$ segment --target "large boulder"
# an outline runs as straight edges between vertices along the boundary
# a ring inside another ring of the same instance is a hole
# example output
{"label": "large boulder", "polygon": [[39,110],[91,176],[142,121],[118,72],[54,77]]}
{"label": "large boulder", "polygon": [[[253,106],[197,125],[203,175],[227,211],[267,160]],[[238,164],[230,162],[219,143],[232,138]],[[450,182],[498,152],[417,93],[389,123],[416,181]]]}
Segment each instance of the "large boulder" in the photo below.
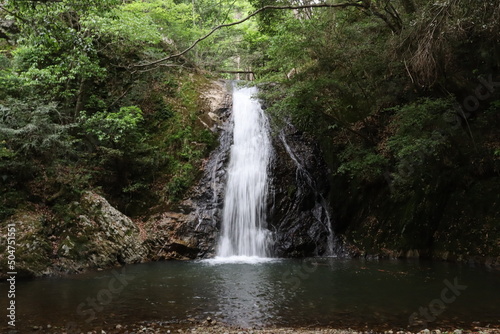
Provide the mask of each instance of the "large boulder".
{"label": "large boulder", "polygon": [[73,203],[74,211],[80,213],[66,231],[61,236],[61,243],[57,254],[62,258],[67,257],[82,262],[83,266],[98,267],[104,267],[116,264],[136,263],[142,261],[147,253],[138,226],[129,218],[110,205],[103,197],[93,192],[85,192],[82,197],[80,203]]}
{"label": "large boulder", "polygon": [[[26,276],[39,276],[63,273],[80,272],[90,268],[103,268],[130,263],[142,262],[146,257],[147,249],[144,245],[141,231],[133,221],[110,205],[103,197],[94,192],[88,191],[83,194],[78,202],[74,202],[67,207],[64,218],[56,217],[48,208],[34,208],[16,214],[2,224],[2,241],[7,237],[7,227],[10,223],[15,225],[16,233],[15,237],[16,243],[16,263],[15,268],[19,275]],[[6,244],[0,245],[1,264],[5,269],[7,259]]]}
{"label": "large boulder", "polygon": [[[0,265],[3,268],[9,268],[9,270],[1,270],[0,276],[5,275],[7,271],[12,271],[16,272],[21,276],[40,276],[44,274],[50,273],[49,268],[51,264],[52,253],[53,248],[52,241],[45,233],[49,217],[44,210],[32,210],[34,211],[19,212],[6,221],[2,222],[1,226]],[[9,241],[10,246],[7,250],[7,237],[12,237]],[[10,262],[8,266],[8,260],[15,261],[14,263]]]}

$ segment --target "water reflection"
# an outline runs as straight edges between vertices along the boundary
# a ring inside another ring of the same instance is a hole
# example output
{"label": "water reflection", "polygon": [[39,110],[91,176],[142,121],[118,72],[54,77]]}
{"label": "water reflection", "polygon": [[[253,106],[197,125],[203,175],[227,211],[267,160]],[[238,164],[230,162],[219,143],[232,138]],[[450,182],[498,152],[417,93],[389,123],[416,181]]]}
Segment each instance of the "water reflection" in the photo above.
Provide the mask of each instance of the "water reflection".
{"label": "water reflection", "polygon": [[279,286],[280,282],[276,280],[275,273],[276,266],[279,265],[276,261],[257,264],[232,262],[234,263],[213,262],[205,262],[206,270],[212,271],[216,273],[218,284],[215,285],[217,311],[217,315],[220,319],[245,327],[256,326],[260,326],[268,324],[276,317],[275,311],[280,308],[283,302],[282,288]]}
{"label": "water reflection", "polygon": [[[19,281],[16,293],[19,330],[42,325],[60,326],[72,321],[82,329],[96,327],[103,323],[122,324],[158,320],[174,323],[192,318],[201,320],[209,316],[227,323],[245,327],[256,326],[301,326],[315,324],[342,327],[408,328],[410,316],[440,297],[446,279],[453,283],[455,279],[468,287],[429,325],[434,328],[447,325],[469,327],[476,321],[485,326],[489,324],[498,326],[500,315],[498,311],[500,272],[465,266],[426,262],[382,261],[367,261],[336,259],[307,259],[303,260],[276,260],[264,263],[170,262],[126,266],[127,273],[133,277],[125,288],[98,303],[98,309],[94,308],[89,299],[98,299],[101,290],[109,288],[109,283],[115,276],[112,270],[65,278]],[[87,323],[93,308],[96,318]],[[5,289],[5,283],[0,283],[0,288]]]}

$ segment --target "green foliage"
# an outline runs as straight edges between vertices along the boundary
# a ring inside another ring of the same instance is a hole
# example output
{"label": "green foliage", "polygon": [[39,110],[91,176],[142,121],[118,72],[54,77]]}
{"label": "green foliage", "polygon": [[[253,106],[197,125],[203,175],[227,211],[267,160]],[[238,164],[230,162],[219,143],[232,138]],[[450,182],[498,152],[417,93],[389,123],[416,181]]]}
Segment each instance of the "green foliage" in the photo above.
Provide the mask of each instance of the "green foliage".
{"label": "green foliage", "polygon": [[10,96],[14,96],[19,93],[20,88],[22,85],[12,66],[12,60],[8,57],[0,53],[0,100],[6,99]]}
{"label": "green foliage", "polygon": [[81,120],[83,127],[87,133],[96,136],[99,142],[106,144],[106,143],[121,144],[125,147],[128,143],[125,141],[135,140],[139,140],[140,135],[138,131],[140,123],[144,120],[143,118],[141,109],[136,106],[130,106],[128,107],[121,107],[118,112],[98,112],[89,117],[85,111],[81,111]]}
{"label": "green foliage", "polygon": [[49,3],[34,2],[10,1],[11,10],[22,19],[17,22],[21,30],[17,48],[12,52],[14,71],[17,75],[22,88],[29,93],[41,96],[47,100],[56,100],[61,103],[60,108],[65,108],[76,101],[76,95],[80,93],[82,80],[103,80],[106,71],[101,67],[97,58],[97,49],[92,35],[80,25],[80,19],[89,15],[96,15],[107,11],[114,1],[93,2],[73,1],[47,2]]}
{"label": "green foliage", "polygon": [[414,103],[393,109],[397,112],[393,123],[397,130],[388,141],[387,147],[395,159],[395,166],[397,171],[393,174],[394,178],[393,186],[402,191],[407,190],[412,191],[417,184],[423,182],[429,182],[429,179],[434,177],[436,166],[442,167],[440,160],[447,155],[446,151],[451,148],[451,142],[448,134],[452,131],[451,126],[445,122],[447,113],[453,110],[452,100],[447,99],[423,99]]}
{"label": "green foliage", "polygon": [[[398,1],[358,1],[371,6],[369,12],[356,8],[316,9],[291,12],[264,12],[259,18],[259,31],[265,35],[258,43],[248,43],[259,49],[260,57],[253,64],[262,87],[262,94],[276,127],[290,122],[315,136],[321,144],[325,158],[333,172],[331,188],[343,191],[330,193],[338,232],[344,232],[365,252],[385,252],[387,248],[400,250],[419,249],[422,254],[431,255],[437,239],[450,245],[449,231],[454,230],[456,236],[466,235],[471,226],[475,226],[475,236],[487,231],[496,236],[487,222],[497,219],[498,196],[485,191],[485,198],[471,188],[494,189],[500,168],[498,136],[493,133],[498,127],[498,89],[493,87],[478,87],[478,75],[496,77],[499,67],[498,44],[500,11],[497,2],[404,0]],[[461,110],[459,105],[476,93],[481,107],[470,113]],[[251,0],[256,8],[269,4],[297,5],[304,2],[289,0],[277,1]],[[475,242],[480,249],[497,249],[491,244]],[[490,91],[487,97],[477,95]]]}
{"label": "green foliage", "polygon": [[192,183],[195,176],[194,172],[193,167],[190,163],[184,163],[174,162],[171,166],[174,173],[169,181],[166,186],[165,190],[169,197],[174,200],[179,200],[184,193]]}
{"label": "green foliage", "polygon": [[[258,16],[259,30],[264,33],[270,35],[274,34],[279,26],[278,22],[282,22],[284,17],[286,17],[288,13],[285,11],[265,11]],[[278,6],[281,5],[286,5],[290,1],[278,0],[251,0],[249,1],[256,10],[265,6],[272,5]]]}
{"label": "green foliage", "polygon": [[339,156],[341,163],[337,171],[338,174],[349,176],[352,179],[358,179],[367,183],[371,183],[382,179],[388,164],[388,160],[378,153],[370,151],[371,150],[360,148],[359,146],[350,144]]}
{"label": "green foliage", "polygon": [[293,16],[288,18],[275,29],[275,35],[270,38],[267,54],[269,59],[260,73],[263,81],[271,80],[280,82],[282,86],[273,86],[271,90],[285,89],[286,93],[280,93],[273,102],[270,110],[278,117],[290,118],[297,125],[306,130],[312,130],[318,133],[328,132],[329,127],[334,124],[343,128],[350,128],[355,124],[384,106],[394,103],[401,94],[404,87],[403,73],[397,71],[400,65],[391,61],[387,51],[387,45],[391,35],[383,23],[360,14],[356,9],[340,11],[332,9],[313,12],[313,19],[298,20]]}
{"label": "green foliage", "polygon": [[499,51],[497,37],[500,32],[500,10],[496,1],[485,1],[465,0],[463,1],[447,1],[441,2],[425,1],[419,6],[418,15],[410,17],[408,24],[411,29],[404,29],[398,40],[400,57],[404,59],[413,78],[420,85],[425,87],[450,86],[455,89],[471,82],[474,78],[474,71],[484,72],[488,73],[500,65],[498,55]]}
{"label": "green foliage", "polygon": [[2,142],[3,157],[25,156],[23,157],[41,157],[48,161],[56,157],[67,153],[71,148],[73,140],[69,134],[69,130],[74,127],[74,124],[66,124],[55,103],[43,104],[43,102],[35,100],[27,100],[23,101],[11,99],[4,104],[0,104],[0,139]]}
{"label": "green foliage", "polygon": [[155,24],[151,16],[145,10],[141,10],[131,4],[120,8],[115,9],[103,16],[97,16],[87,17],[82,23],[84,27],[103,37],[106,37],[112,40],[132,43],[141,45],[148,44],[155,44],[160,42],[162,37],[158,28]]}
{"label": "green foliage", "polygon": [[[224,1],[222,8],[198,1],[194,9],[192,1],[82,1],[30,2],[13,0],[7,5],[20,30],[15,47],[1,44],[0,63],[0,176],[4,182],[0,216],[14,212],[12,202],[6,197],[10,188],[16,189],[16,196],[10,193],[10,198],[21,198],[19,206],[27,197],[61,209],[80,192],[89,188],[97,188],[122,210],[131,214],[141,213],[160,199],[168,202],[181,198],[184,192],[196,179],[199,164],[214,142],[214,136],[198,122],[200,84],[183,74],[182,65],[188,67],[189,58],[181,58],[175,66],[156,69],[135,70],[134,65],[178,52],[207,30],[207,26],[222,18],[220,12],[230,15],[231,1]],[[202,19],[196,13],[203,13],[211,7],[211,16]],[[207,49],[217,50],[216,46],[206,44]]]}
{"label": "green foliage", "polygon": [[164,197],[168,200],[177,200],[181,199],[185,192],[193,183],[197,179],[200,174],[199,166],[202,159],[215,145],[215,137],[213,133],[207,129],[200,126],[198,119],[199,101],[197,97],[200,83],[196,80],[184,80],[182,87],[177,93],[176,100],[182,103],[177,107],[179,112],[169,119],[165,129],[165,134],[164,141],[165,149],[169,154],[168,170],[170,177],[162,191]]}
{"label": "green foliage", "polygon": [[[446,134],[454,130],[454,127],[446,122],[449,113],[454,113],[453,101],[449,99],[422,99],[413,103],[391,109],[396,112],[393,122],[397,129],[394,135],[389,139],[388,144],[389,149],[397,153],[396,156],[400,158],[404,156],[409,157],[412,153],[419,150],[412,147],[414,146],[427,146],[426,154],[434,156],[438,156],[437,147]],[[433,143],[435,144],[426,145],[426,143]]]}
{"label": "green foliage", "polygon": [[[68,190],[66,195],[70,196],[82,186],[82,182],[74,182],[83,174],[73,173],[74,177],[66,183],[62,181],[68,173],[51,173],[62,165],[72,170],[69,166],[73,166],[71,159],[76,153],[75,149],[76,139],[70,134],[77,124],[65,123],[60,111],[55,103],[46,104],[40,100],[24,99],[26,100],[7,99],[0,106],[0,219],[4,219],[9,215],[14,214],[16,209],[25,206],[28,198],[36,198],[43,202],[57,197]],[[51,177],[47,177],[49,173]]]}
{"label": "green foliage", "polygon": [[[196,47],[191,56],[198,66],[216,72],[222,70],[236,71],[241,70],[252,70],[255,61],[258,61],[262,54],[262,46],[251,45],[247,36],[258,33],[258,28],[254,21],[247,21],[243,23],[227,29],[218,30],[210,39],[203,41]],[[251,8],[247,1],[237,0],[221,0],[216,3],[204,0],[195,2],[194,12],[198,15],[193,23],[197,29],[196,33],[198,37],[208,32],[214,27],[222,24],[236,21],[247,15]],[[234,78],[234,76],[229,75],[228,78]]]}

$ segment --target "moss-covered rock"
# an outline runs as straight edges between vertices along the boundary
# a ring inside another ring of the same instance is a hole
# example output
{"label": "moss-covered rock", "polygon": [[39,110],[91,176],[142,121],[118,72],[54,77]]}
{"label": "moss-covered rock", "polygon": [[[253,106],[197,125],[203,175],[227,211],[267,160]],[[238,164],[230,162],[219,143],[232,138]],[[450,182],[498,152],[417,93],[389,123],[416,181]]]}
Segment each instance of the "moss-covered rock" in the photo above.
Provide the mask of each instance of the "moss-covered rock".
{"label": "moss-covered rock", "polygon": [[[15,225],[15,268],[11,271],[15,271],[21,276],[38,276],[47,273],[51,262],[52,245],[50,241],[43,233],[47,221],[47,217],[43,211],[31,211],[29,212],[20,212],[1,224],[1,240],[7,240],[7,226],[11,224]],[[6,241],[0,245],[0,266],[3,268],[8,268],[7,263],[8,254]]]}
{"label": "moss-covered rock", "polygon": [[[134,222],[113,207],[101,196],[93,192],[88,191],[83,194],[80,201],[73,203],[68,207],[64,219],[50,213],[49,209],[26,211],[20,212],[2,224],[2,238],[6,238],[7,224],[15,224],[16,230],[16,270],[20,275],[29,276],[40,276],[60,273],[77,272],[92,268],[100,268],[143,261],[147,254],[147,249],[144,245],[140,230]],[[6,268],[7,253],[5,243],[0,248],[2,266]]]}
{"label": "moss-covered rock", "polygon": [[[66,232],[59,253],[62,251],[71,254],[71,257],[79,261],[85,261],[86,265],[97,267],[102,267],[120,263],[130,263],[139,262],[143,259],[147,252],[142,243],[139,229],[133,221],[110,205],[104,198],[92,192],[87,192],[83,194],[80,203],[80,209],[83,213],[76,217],[74,226]],[[65,245],[66,249],[62,249]]]}

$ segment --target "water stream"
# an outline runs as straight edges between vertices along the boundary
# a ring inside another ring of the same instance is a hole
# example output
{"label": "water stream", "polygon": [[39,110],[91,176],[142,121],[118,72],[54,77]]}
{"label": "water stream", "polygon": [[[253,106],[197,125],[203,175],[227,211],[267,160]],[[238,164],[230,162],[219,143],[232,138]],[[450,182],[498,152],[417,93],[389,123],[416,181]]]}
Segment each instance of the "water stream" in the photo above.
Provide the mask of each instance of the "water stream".
{"label": "water stream", "polygon": [[226,186],[222,224],[222,232],[217,253],[217,257],[228,258],[237,256],[242,257],[267,257],[270,239],[270,233],[266,228],[266,209],[268,186],[268,166],[271,155],[271,147],[268,122],[258,100],[253,97],[257,92],[256,87],[235,87],[233,94],[233,144],[231,148],[228,170],[228,178]]}

